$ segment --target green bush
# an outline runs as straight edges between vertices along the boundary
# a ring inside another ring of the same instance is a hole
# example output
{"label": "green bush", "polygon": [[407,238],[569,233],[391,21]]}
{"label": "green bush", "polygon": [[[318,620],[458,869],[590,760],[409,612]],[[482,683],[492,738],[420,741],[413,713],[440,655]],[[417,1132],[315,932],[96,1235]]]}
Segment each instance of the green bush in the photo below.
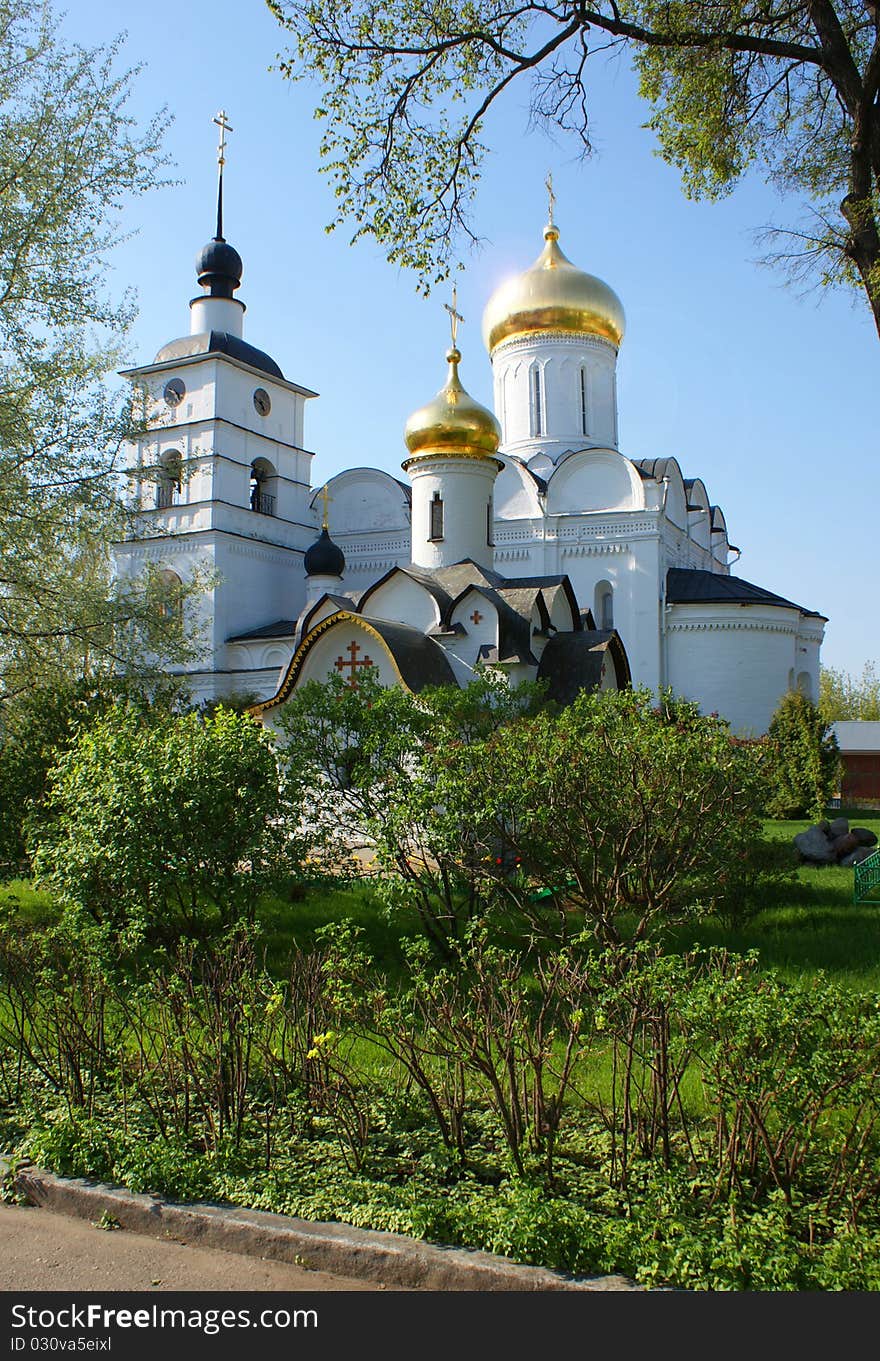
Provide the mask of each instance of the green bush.
{"label": "green bush", "polygon": [[778,818],[821,818],[837,784],[839,773],[839,748],[830,724],[816,705],[800,692],[790,690],[782,699],[771,721],[768,732],[767,796],[766,809],[768,816]]}
{"label": "green bush", "polygon": [[29,828],[29,846],[38,879],[56,894],[69,919],[97,927],[105,938],[130,945],[176,937],[181,931],[197,937],[252,918],[260,893],[297,862],[297,845],[279,824],[285,804],[278,770],[267,734],[248,717],[220,709],[213,717],[154,715],[127,706],[111,710],[81,732],[50,773],[48,794],[41,814]]}

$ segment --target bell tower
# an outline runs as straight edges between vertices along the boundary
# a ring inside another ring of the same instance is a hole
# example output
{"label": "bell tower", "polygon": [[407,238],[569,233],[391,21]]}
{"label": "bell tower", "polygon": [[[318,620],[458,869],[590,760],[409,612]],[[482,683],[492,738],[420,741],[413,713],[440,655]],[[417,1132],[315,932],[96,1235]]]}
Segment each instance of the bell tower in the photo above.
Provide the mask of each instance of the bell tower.
{"label": "bell tower", "polygon": [[196,275],[201,292],[190,301],[190,333],[163,346],[152,362],[123,372],[140,394],[146,429],[130,446],[128,464],[133,502],[140,515],[141,537],[117,546],[116,566],[119,576],[135,576],[149,562],[187,582],[198,573],[207,588],[189,602],[185,625],[198,640],[201,656],[186,674],[196,700],[272,685],[277,667],[263,679],[256,671],[237,672],[238,649],[228,650],[228,641],[248,629],[296,618],[305,601],[304,552],[314,539],[315,521],[309,505],[312,455],[304,446],[304,407],[317,393],[286,378],[276,360],[243,339],[245,304],[236,297],[244,270],[240,254],[223,236],[223,198],[227,132],[233,131],[224,111],[214,119],[220,129],[216,234],[196,257]]}

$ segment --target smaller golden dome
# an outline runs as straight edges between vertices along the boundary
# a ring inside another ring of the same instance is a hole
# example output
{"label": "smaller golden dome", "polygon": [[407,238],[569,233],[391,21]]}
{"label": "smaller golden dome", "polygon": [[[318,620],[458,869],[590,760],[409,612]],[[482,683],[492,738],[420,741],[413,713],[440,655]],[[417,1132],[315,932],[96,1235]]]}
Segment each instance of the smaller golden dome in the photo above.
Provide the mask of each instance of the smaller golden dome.
{"label": "smaller golden dome", "polygon": [[411,457],[402,464],[405,469],[417,459],[438,454],[454,457],[495,457],[501,438],[501,429],[494,415],[470,396],[462,387],[458,374],[458,367],[461,357],[459,350],[453,346],[446,354],[449,368],[446,384],[431,401],[410,416],[405,429],[405,441]]}
{"label": "smaller golden dome", "polygon": [[549,331],[597,335],[619,347],[625,328],[625,316],[621,302],[612,289],[601,280],[580,270],[569,261],[558,245],[559,232],[552,220],[544,230],[545,246],[532,267],[502,284],[490,298],[483,315],[483,337],[490,354],[506,339]]}

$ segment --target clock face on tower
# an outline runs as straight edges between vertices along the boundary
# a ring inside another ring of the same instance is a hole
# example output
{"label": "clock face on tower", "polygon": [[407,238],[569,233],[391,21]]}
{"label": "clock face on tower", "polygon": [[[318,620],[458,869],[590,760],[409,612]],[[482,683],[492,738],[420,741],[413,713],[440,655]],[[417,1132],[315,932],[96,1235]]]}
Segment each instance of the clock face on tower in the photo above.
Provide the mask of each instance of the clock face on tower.
{"label": "clock face on tower", "polygon": [[255,409],[262,416],[267,416],[271,409],[271,400],[267,391],[262,388],[257,388],[253,395],[253,401]]}
{"label": "clock face on tower", "polygon": [[165,386],[163,393],[166,404],[170,407],[177,407],[183,398],[186,390],[183,382],[180,378],[176,378],[169,381]]}

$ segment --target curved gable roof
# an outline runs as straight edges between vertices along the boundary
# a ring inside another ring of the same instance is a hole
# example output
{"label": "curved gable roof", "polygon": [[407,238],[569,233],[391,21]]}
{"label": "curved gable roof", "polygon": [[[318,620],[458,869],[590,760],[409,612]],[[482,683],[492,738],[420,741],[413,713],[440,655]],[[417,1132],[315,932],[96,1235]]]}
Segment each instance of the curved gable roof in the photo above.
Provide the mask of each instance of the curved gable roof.
{"label": "curved gable roof", "polygon": [[276,694],[269,699],[252,707],[248,712],[258,716],[283,703],[294,690],[308,655],[317,640],[336,627],[345,624],[361,628],[385,647],[400,681],[407,689],[416,692],[428,687],[455,684],[455,675],[441,646],[422,632],[407,625],[372,618],[347,610],[340,610],[317,623],[306,635],[295,651]]}
{"label": "curved gable roof", "polygon": [[435,600],[442,620],[452,603],[453,597],[438,581],[436,573],[424,572],[411,566],[394,566],[362,593],[357,602],[357,611],[363,614],[366,604],[375,592],[397,575],[401,575],[411,580],[424,589]]}
{"label": "curved gable roof", "polygon": [[536,680],[546,682],[546,695],[548,699],[563,705],[571,703],[580,691],[597,689],[601,682],[603,664],[609,655],[614,665],[618,688],[631,684],[630,668],[624,647],[616,631],[583,631],[557,634],[547,642],[542,655]]}

